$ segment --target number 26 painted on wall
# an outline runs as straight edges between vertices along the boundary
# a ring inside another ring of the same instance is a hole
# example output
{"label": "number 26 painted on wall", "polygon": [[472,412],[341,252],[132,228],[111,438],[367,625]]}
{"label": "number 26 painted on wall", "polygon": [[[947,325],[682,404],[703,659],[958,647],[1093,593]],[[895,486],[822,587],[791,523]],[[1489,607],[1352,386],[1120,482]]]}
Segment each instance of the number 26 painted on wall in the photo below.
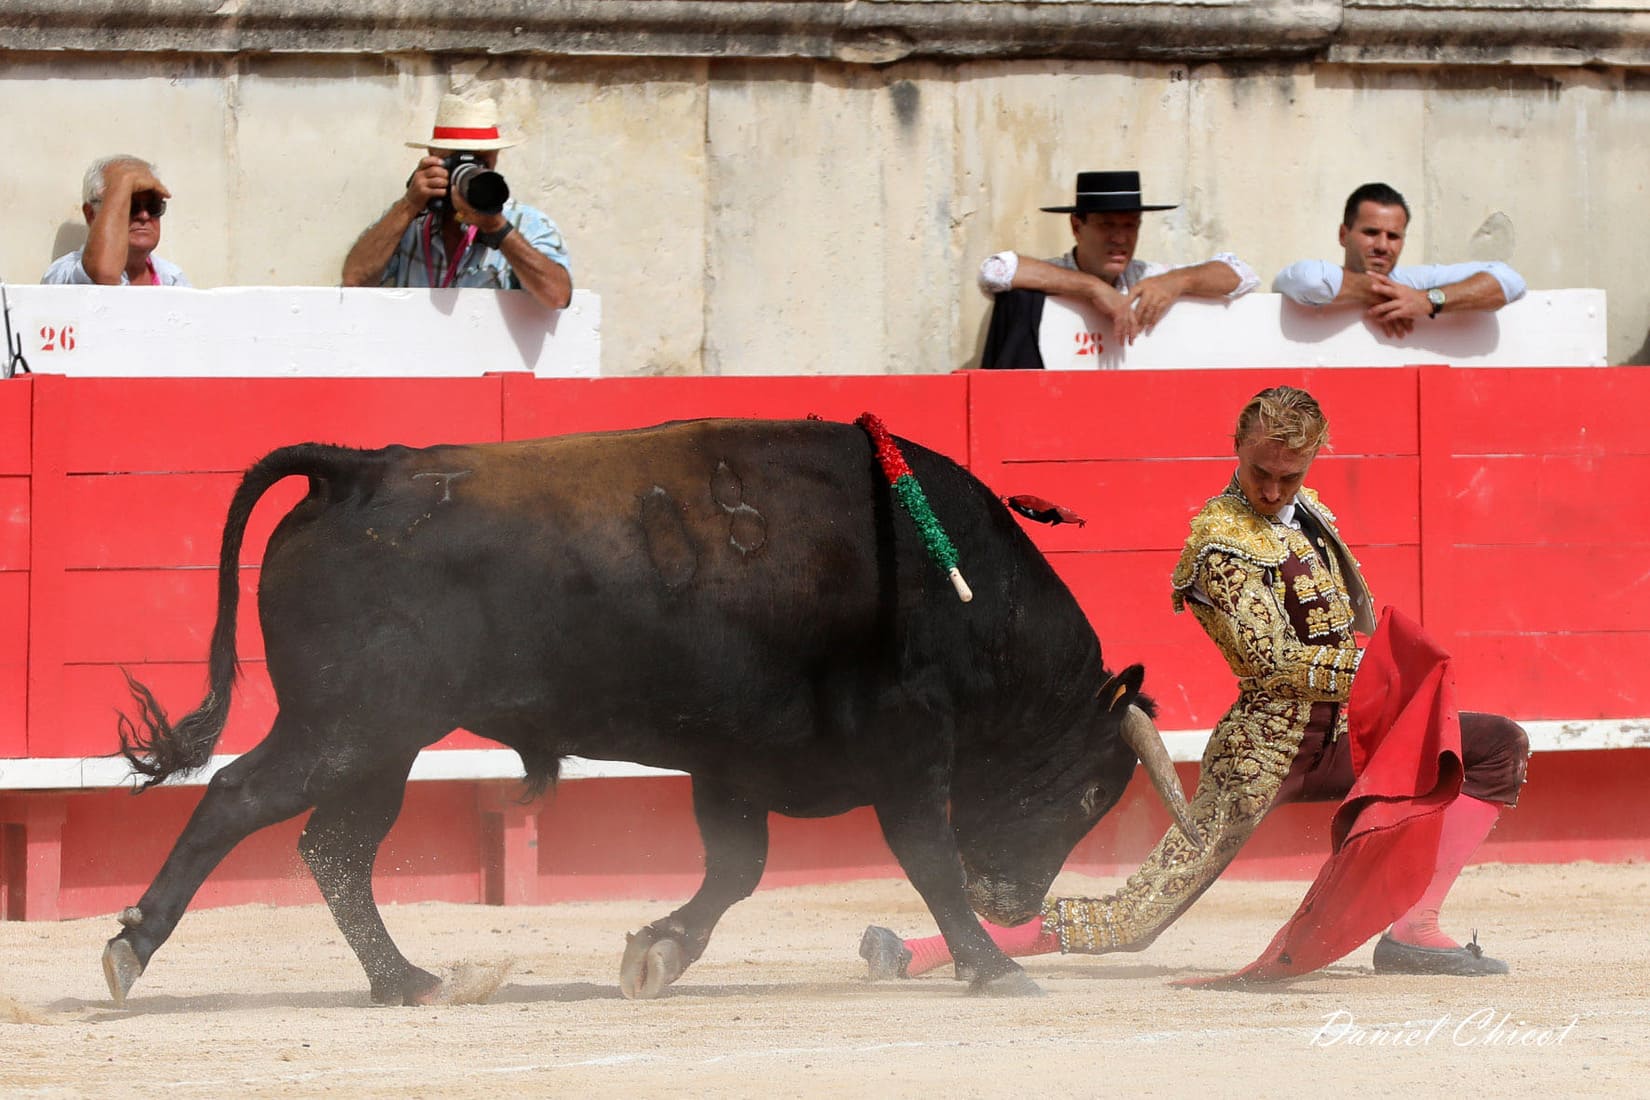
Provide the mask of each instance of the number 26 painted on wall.
{"label": "number 26 painted on wall", "polygon": [[61,327],[43,326],[39,329],[40,344],[39,351],[43,352],[66,351],[74,350],[77,342],[74,325],[68,324]]}

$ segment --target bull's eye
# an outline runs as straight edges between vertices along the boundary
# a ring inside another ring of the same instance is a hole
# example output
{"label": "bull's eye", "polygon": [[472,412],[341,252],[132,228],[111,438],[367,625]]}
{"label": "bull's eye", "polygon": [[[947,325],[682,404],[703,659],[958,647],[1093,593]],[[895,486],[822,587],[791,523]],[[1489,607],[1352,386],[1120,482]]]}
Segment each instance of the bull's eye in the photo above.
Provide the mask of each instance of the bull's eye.
{"label": "bull's eye", "polygon": [[1096,785],[1088,788],[1083,795],[1081,801],[1081,807],[1084,815],[1092,815],[1095,811],[1100,798],[1100,787]]}

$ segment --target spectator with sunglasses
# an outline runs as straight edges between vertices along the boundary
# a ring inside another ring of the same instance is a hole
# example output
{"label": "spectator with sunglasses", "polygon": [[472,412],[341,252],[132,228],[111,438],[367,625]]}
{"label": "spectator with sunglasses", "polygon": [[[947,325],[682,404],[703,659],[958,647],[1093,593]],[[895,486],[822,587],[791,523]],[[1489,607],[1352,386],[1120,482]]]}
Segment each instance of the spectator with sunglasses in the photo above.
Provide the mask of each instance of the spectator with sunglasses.
{"label": "spectator with sunglasses", "polygon": [[153,254],[161,235],[160,219],[164,215],[170,192],[157,178],[154,166],[138,157],[121,154],[98,159],[84,176],[82,213],[90,228],[85,247],[57,258],[46,271],[41,282],[48,284],[141,285],[190,286],[178,266]]}

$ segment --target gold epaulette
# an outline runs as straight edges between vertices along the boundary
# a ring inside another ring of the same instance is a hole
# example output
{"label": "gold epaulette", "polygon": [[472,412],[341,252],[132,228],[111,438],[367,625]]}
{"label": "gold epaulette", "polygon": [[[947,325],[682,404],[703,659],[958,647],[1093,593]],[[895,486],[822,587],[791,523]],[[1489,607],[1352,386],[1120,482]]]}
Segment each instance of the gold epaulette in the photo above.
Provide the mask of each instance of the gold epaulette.
{"label": "gold epaulette", "polygon": [[[1205,555],[1215,551],[1224,552],[1266,567],[1274,567],[1282,563],[1288,555],[1287,547],[1273,524],[1256,514],[1240,496],[1227,493],[1210,499],[1191,522],[1191,531],[1172,575],[1173,605],[1176,612],[1183,611],[1186,591],[1194,586]],[[1315,494],[1310,494],[1310,503],[1321,514],[1327,514],[1317,503]]]}
{"label": "gold epaulette", "polygon": [[1338,522],[1336,515],[1322,503],[1316,491],[1310,488],[1303,486],[1297,491],[1297,495],[1304,498],[1312,513],[1332,525]]}

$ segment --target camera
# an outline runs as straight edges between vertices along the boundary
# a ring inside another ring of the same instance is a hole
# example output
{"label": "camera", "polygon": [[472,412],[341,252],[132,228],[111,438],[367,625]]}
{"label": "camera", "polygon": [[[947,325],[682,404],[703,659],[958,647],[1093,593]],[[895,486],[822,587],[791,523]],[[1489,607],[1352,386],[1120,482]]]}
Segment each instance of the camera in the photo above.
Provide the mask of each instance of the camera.
{"label": "camera", "polygon": [[[480,156],[472,152],[455,152],[446,157],[442,163],[449,174],[449,193],[456,190],[479,214],[492,215],[500,213],[510,194],[509,188],[503,176],[495,171],[489,170]],[[445,210],[451,205],[447,197],[439,197],[430,201],[430,207],[435,210]]]}

